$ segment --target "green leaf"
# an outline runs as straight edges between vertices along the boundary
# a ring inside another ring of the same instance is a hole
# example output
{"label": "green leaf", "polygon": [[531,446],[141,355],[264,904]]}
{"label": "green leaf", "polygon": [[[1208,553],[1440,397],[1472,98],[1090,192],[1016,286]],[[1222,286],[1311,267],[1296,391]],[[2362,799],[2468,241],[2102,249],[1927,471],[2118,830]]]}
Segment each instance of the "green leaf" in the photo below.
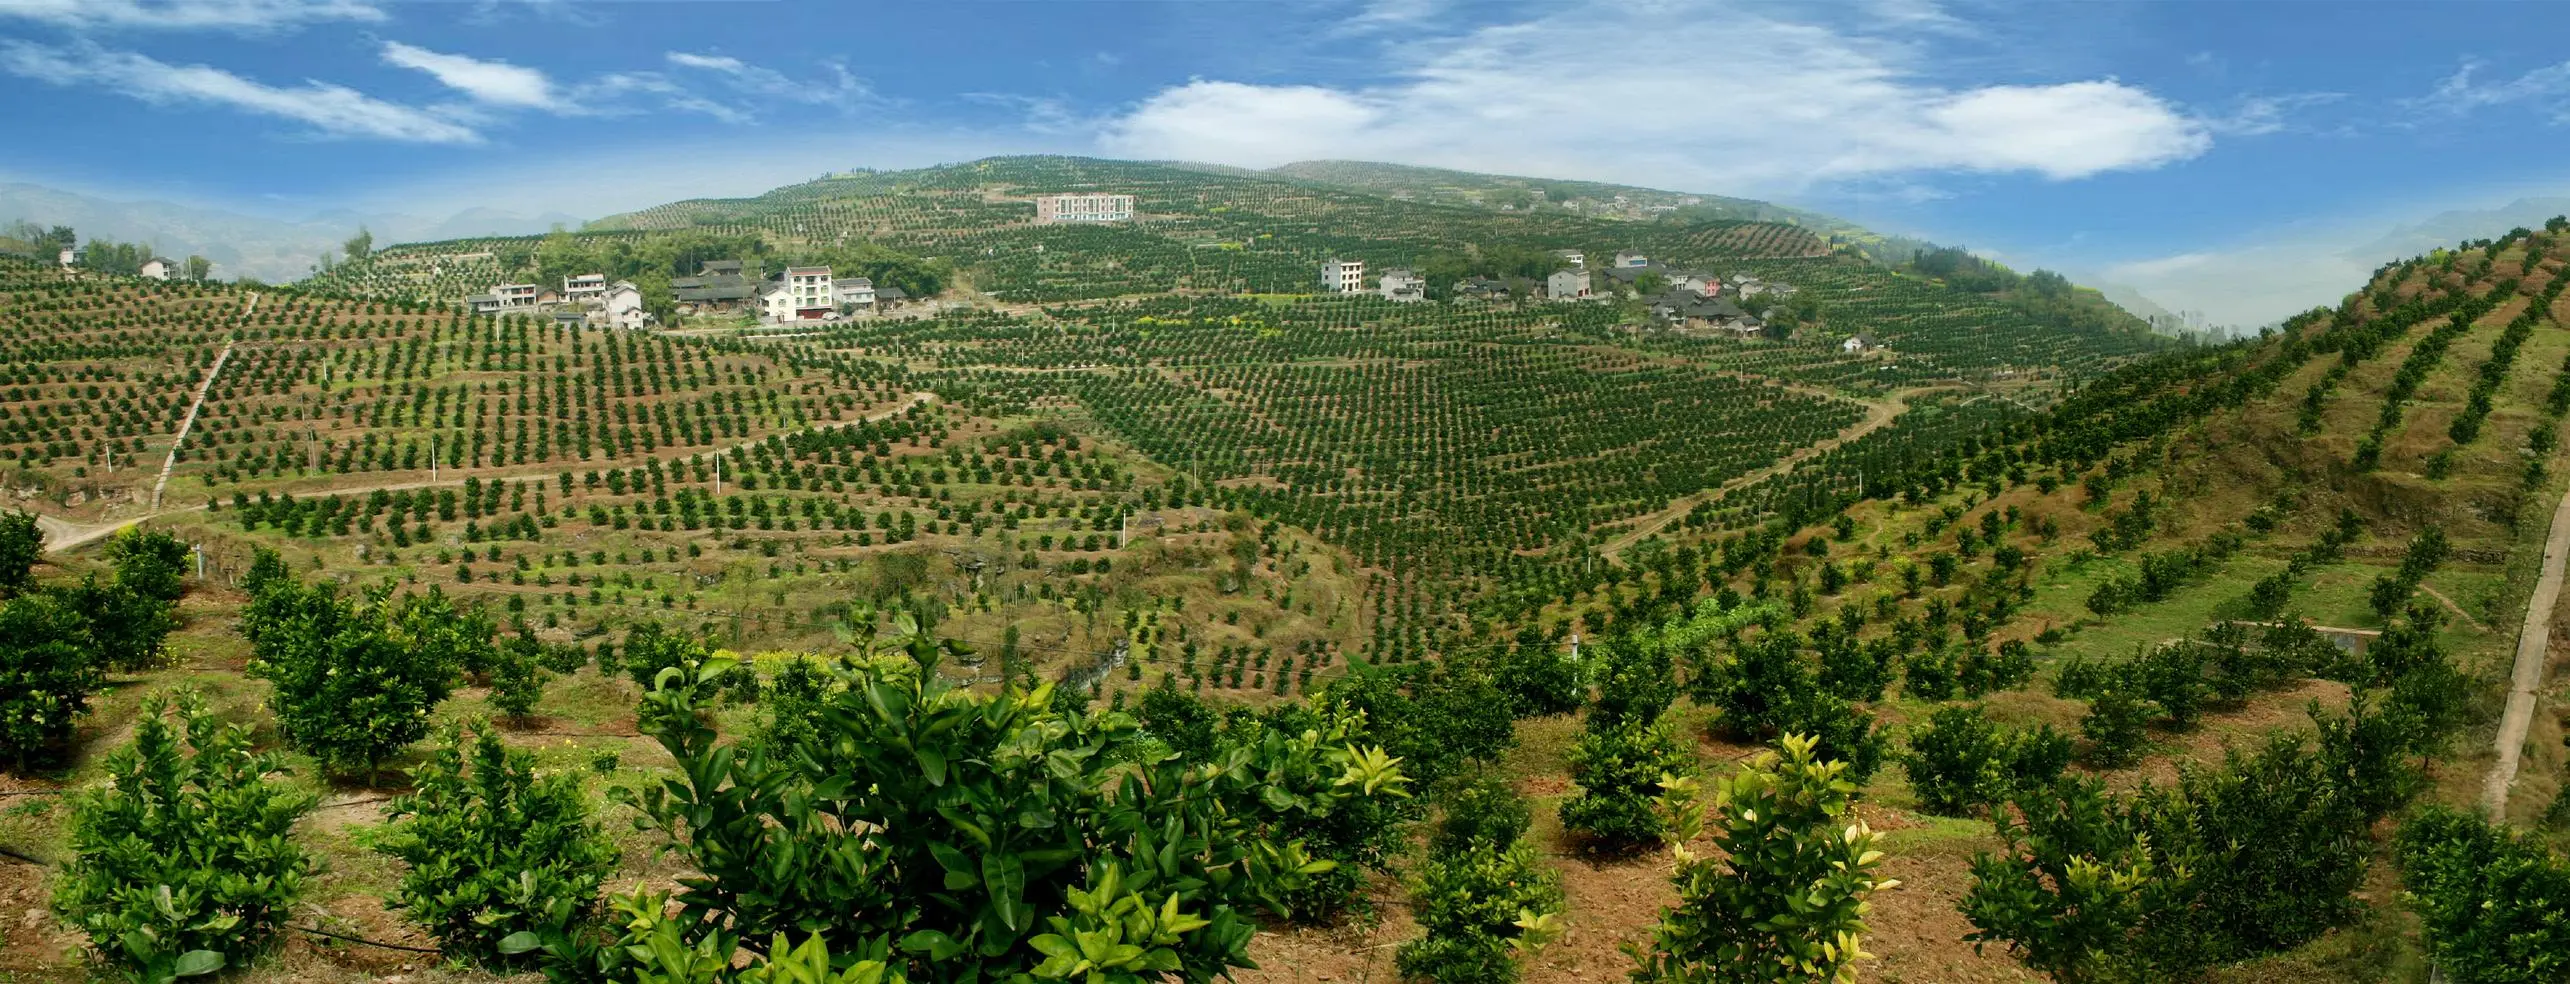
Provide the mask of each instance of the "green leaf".
{"label": "green leaf", "polygon": [[924,746],[914,747],[914,753],[924,773],[932,786],[944,786],[947,772],[947,760],[942,750]]}
{"label": "green leaf", "polygon": [[1016,905],[1024,896],[1026,880],[1024,867],[1016,855],[1008,853],[999,853],[985,856],[982,865],[983,877],[996,901],[1000,903],[1000,913],[1003,923],[1014,931],[1024,929],[1023,910]]}
{"label": "green leaf", "polygon": [[528,931],[519,931],[503,937],[496,945],[499,952],[505,955],[523,954],[537,949],[539,945],[536,935]]}
{"label": "green leaf", "polygon": [[200,949],[181,954],[174,964],[172,972],[175,977],[191,977],[214,973],[225,965],[225,957],[216,951]]}
{"label": "green leaf", "polygon": [[933,961],[943,961],[951,959],[964,951],[965,945],[943,932],[934,930],[922,930],[910,934],[901,940],[901,948],[907,952],[924,953]]}

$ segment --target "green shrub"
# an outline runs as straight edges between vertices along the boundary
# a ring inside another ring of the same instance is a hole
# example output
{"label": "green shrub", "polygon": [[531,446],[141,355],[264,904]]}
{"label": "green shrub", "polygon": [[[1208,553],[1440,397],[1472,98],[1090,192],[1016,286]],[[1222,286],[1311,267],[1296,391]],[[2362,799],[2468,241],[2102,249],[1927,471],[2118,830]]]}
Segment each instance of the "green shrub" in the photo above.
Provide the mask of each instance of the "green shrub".
{"label": "green shrub", "polygon": [[428,711],[448,695],[456,675],[454,625],[424,625],[428,638],[414,637],[387,623],[386,603],[378,596],[363,608],[340,598],[329,584],[304,587],[288,578],[266,581],[244,615],[242,629],[254,648],[248,672],[273,684],[269,705],[285,740],[336,773],[372,772],[379,763],[429,732]]}
{"label": "green shrub", "polygon": [[2000,852],[1978,854],[1972,863],[1973,884],[1958,906],[1975,928],[1964,938],[1979,948],[1999,942],[2033,968],[2067,984],[2192,980],[2208,964],[2192,905],[2194,860],[2178,846],[2152,841],[2148,805],[2110,796],[2098,780],[2072,777],[2046,788],[2019,790],[2012,810],[1994,811],[1993,820],[2006,846]]}
{"label": "green shrub", "polygon": [[542,929],[563,933],[595,916],[599,888],[616,863],[619,852],[593,823],[576,771],[537,778],[530,753],[507,750],[491,728],[450,726],[440,744],[412,774],[414,793],[394,800],[386,813],[390,824],[376,848],[407,866],[390,904],[434,938],[447,955],[497,969],[504,964],[499,942],[514,933]]}
{"label": "green shrub", "polygon": [[1978,706],[1949,705],[1935,709],[1926,725],[1912,732],[1902,762],[1922,806],[1934,814],[1963,815],[1981,806],[2001,802],[2018,790],[2048,786],[2062,773],[2070,757],[2070,739],[2044,725],[2031,730],[2003,728],[1992,723]]}
{"label": "green shrub", "polygon": [[1518,718],[1569,713],[1578,709],[1586,695],[1586,684],[1581,665],[1548,642],[1521,642],[1498,658],[1493,670],[1494,684],[1508,697],[1512,711]]}
{"label": "green shrub", "polygon": [[1790,733],[1781,739],[1782,753],[1766,752],[1720,783],[1713,802],[1716,855],[1697,857],[1682,847],[1705,823],[1691,779],[1672,789],[1666,800],[1672,815],[1669,839],[1675,844],[1678,903],[1664,914],[1647,947],[1635,950],[1640,965],[1633,976],[1640,981],[1834,982],[1852,977],[1857,962],[1868,957],[1860,949],[1870,894],[1899,884],[1879,876],[1878,837],[1851,816],[1857,785],[1845,777],[1842,763],[1819,758],[1811,739]]}
{"label": "green shrub", "polygon": [[1506,845],[1520,839],[1531,826],[1531,813],[1527,801],[1505,779],[1486,774],[1458,784],[1445,799],[1443,814],[1430,839],[1430,854],[1439,856],[1459,853],[1477,845]]}
{"label": "green shrub", "polygon": [[184,579],[190,568],[191,551],[187,545],[168,532],[130,527],[111,536],[105,547],[105,554],[114,564],[117,583],[145,597],[166,603],[177,602],[184,593]]}
{"label": "green shrub", "polygon": [[682,890],[675,947],[729,956],[733,941],[792,931],[815,934],[833,951],[884,961],[915,983],[1082,975],[1129,981],[1168,973],[1199,980],[1245,963],[1253,910],[1292,914],[1286,897],[1335,864],[1311,858],[1283,829],[1399,796],[1408,779],[1381,749],[1350,748],[1351,718],[1330,718],[1327,728],[1226,745],[1207,766],[1163,756],[1125,759],[1120,750],[1146,739],[1132,718],[1116,711],[1064,714],[1048,687],[986,695],[959,688],[936,672],[940,647],[914,636],[890,650],[830,668],[839,685],[822,700],[818,737],[789,750],[720,740],[705,713],[729,664],[721,658],[668,675],[643,701],[640,727],[674,757],[679,778],[624,795],[670,838],[681,862],[701,873]]}
{"label": "green shrub", "polygon": [[2490,824],[2481,817],[2439,806],[2423,809],[2402,824],[2395,838],[2395,854],[2406,888],[2402,898],[2421,916],[2425,943],[2439,970],[2456,984],[2549,984],[2570,978],[2570,862],[2532,838]]}
{"label": "green shrub", "polygon": [[2138,761],[2146,741],[2149,716],[2147,705],[2126,684],[2114,683],[2096,691],[2089,701],[2089,710],[2080,723],[2082,734],[2090,742],[2085,756],[2092,764],[2107,768],[2122,768]]}
{"label": "green shrub", "polygon": [[165,696],[146,701],[132,743],[107,754],[104,770],[113,783],[72,797],[70,837],[75,855],[56,880],[53,904],[68,923],[86,931],[103,958],[141,981],[167,981],[195,970],[244,965],[268,947],[302,893],[314,865],[289,834],[314,799],[271,777],[286,770],[273,756],[253,752],[247,728],[218,723],[194,693],[183,693],[176,702],[176,721]]}
{"label": "green shrub", "polygon": [[0,598],[22,591],[31,582],[33,565],[42,558],[43,534],[33,513],[22,511],[0,512]]}
{"label": "green shrub", "polygon": [[1463,850],[1432,857],[1422,864],[1412,886],[1413,915],[1426,935],[1400,945],[1395,966],[1403,977],[1447,984],[1508,984],[1519,978],[1519,960],[1558,933],[1554,921],[1566,903],[1558,878],[1532,845],[1514,839],[1503,842],[1474,841]]}
{"label": "green shrub", "polygon": [[18,765],[55,761],[93,693],[105,683],[101,659],[93,647],[88,620],[51,593],[31,593],[0,601],[0,759]]}
{"label": "green shrub", "polygon": [[1570,754],[1571,777],[1582,792],[1563,803],[1558,812],[1564,829],[1585,840],[1592,849],[1610,853],[1629,851],[1659,839],[1665,823],[1654,804],[1666,776],[1684,775],[1693,767],[1692,757],[1666,722],[1584,730]]}

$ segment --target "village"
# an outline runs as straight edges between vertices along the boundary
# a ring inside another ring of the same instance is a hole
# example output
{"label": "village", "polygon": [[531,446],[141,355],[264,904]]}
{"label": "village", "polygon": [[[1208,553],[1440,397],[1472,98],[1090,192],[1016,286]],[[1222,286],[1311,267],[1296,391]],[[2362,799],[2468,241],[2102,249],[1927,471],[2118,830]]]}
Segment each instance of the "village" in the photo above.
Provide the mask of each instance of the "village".
{"label": "village", "polygon": [[[1591,271],[1585,252],[1561,249],[1553,254],[1561,266],[1539,282],[1474,276],[1455,281],[1444,293],[1454,303],[1492,303],[1521,298],[1570,303],[1600,301],[1621,297],[1638,297],[1657,325],[1675,331],[1747,338],[1764,337],[1770,330],[1759,298],[1778,299],[1796,294],[1797,288],[1740,271],[1721,275],[1673,266],[1632,250],[1618,251],[1603,269]],[[1390,301],[1406,303],[1432,300],[1428,281],[1409,268],[1384,270],[1369,290],[1363,260],[1333,259],[1320,264],[1320,285],[1323,292],[1342,294],[1374,293]],[[1849,337],[1840,346],[1848,354],[1862,354],[1880,347],[1873,338],[1861,334]]]}

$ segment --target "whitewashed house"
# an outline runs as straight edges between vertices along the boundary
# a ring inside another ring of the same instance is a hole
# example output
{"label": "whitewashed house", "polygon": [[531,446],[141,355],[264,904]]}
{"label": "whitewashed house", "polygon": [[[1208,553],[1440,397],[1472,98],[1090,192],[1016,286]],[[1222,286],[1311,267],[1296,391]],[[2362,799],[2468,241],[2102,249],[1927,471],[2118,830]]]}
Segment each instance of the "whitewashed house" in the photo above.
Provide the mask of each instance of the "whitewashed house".
{"label": "whitewashed house", "polygon": [[793,320],[820,320],[836,311],[837,297],[831,268],[824,266],[811,267],[791,267],[784,273],[783,282],[789,291]]}
{"label": "whitewashed house", "polygon": [[1341,293],[1363,292],[1364,264],[1362,260],[1339,260],[1333,259],[1321,265],[1321,282],[1324,292]]}
{"label": "whitewashed house", "polygon": [[644,308],[643,296],[638,287],[630,282],[620,280],[604,288],[600,294],[597,311],[606,326],[628,330],[639,330],[652,322],[652,316]]}
{"label": "whitewashed house", "polygon": [[1618,268],[1641,268],[1649,265],[1649,259],[1643,252],[1628,250],[1615,253],[1613,265]]}
{"label": "whitewashed house", "polygon": [[589,274],[568,276],[564,278],[560,296],[565,302],[582,303],[600,300],[609,288],[605,274]]}
{"label": "whitewashed house", "polygon": [[838,306],[862,313],[873,310],[877,302],[876,289],[869,278],[860,277],[834,280]]}
{"label": "whitewashed house", "polygon": [[1880,349],[1881,345],[1878,341],[1862,333],[1849,336],[1842,344],[1842,352],[1849,354],[1862,354]]}
{"label": "whitewashed house", "polygon": [[1412,271],[1405,269],[1387,270],[1378,281],[1378,290],[1385,299],[1396,302],[1412,302],[1426,300],[1426,282]]}
{"label": "whitewashed house", "polygon": [[539,302],[540,295],[545,292],[538,284],[501,284],[492,288],[491,293],[499,302],[499,311],[510,311],[533,310]]}
{"label": "whitewashed house", "polygon": [[75,266],[79,259],[79,251],[73,247],[63,247],[59,253],[59,262],[61,267],[69,269]]}
{"label": "whitewashed house", "polygon": [[139,272],[142,277],[155,280],[167,280],[176,270],[176,264],[167,258],[155,257],[144,262],[141,266]]}
{"label": "whitewashed house", "polygon": [[791,292],[782,280],[768,282],[761,288],[756,296],[757,305],[762,319],[771,323],[781,323],[793,320],[795,312]]}
{"label": "whitewashed house", "polygon": [[1591,277],[1584,269],[1565,269],[1556,271],[1547,278],[1546,291],[1548,298],[1559,301],[1581,300],[1591,296]]}

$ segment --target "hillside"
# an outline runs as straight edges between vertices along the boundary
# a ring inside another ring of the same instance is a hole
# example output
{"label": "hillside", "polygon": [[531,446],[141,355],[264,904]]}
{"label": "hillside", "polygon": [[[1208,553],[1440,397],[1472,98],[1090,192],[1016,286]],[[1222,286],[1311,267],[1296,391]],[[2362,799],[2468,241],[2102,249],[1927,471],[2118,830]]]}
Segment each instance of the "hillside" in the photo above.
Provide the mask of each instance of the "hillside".
{"label": "hillside", "polygon": [[[1560,939],[1522,958],[1527,981],[1618,978],[1678,893],[1658,807],[1664,773],[1721,778],[1791,732],[1850,769],[1853,815],[1883,835],[1867,979],[2016,982],[2046,969],[2002,905],[2008,869],[2073,842],[2153,900],[2086,953],[2142,980],[2420,980],[2436,937],[2406,903],[2393,839],[2421,804],[2481,805],[2557,850],[2566,784],[2555,598],[2537,592],[2570,481],[2558,435],[2570,402],[2570,222],[2387,264],[2343,306],[2226,346],[2187,345],[2087,313],[2066,285],[1946,258],[1888,269],[1789,224],[1615,220],[1417,201],[1275,177],[1059,157],[824,178],[750,199],[677,202],[551,238],[408,244],[286,290],[136,281],[0,260],[0,473],[52,540],[38,582],[124,581],[131,523],[203,550],[162,654],[101,676],[86,717],[0,781],[12,797],[96,787],[151,692],[192,684],[294,771],[280,781],[319,800],[289,838],[320,856],[297,925],[421,950],[447,944],[393,907],[404,872],[375,849],[403,774],[433,761],[409,739],[359,773],[284,724],[279,611],[308,583],[408,600],[484,649],[416,719],[483,721],[613,829],[610,891],[707,875],[720,856],[653,849],[704,832],[629,832],[653,791],[713,773],[680,732],[791,749],[821,771],[883,767],[874,746],[818,740],[981,702],[894,755],[888,778],[916,797],[1069,795],[1184,761],[1202,781],[1274,767],[1207,815],[1257,816],[1345,867],[1258,917],[1243,981],[1397,980],[1393,954],[1422,931],[1438,820],[1521,803],[1523,878],[1562,887]],[[636,332],[460,313],[442,293],[551,264],[624,263],[661,277],[713,255],[777,262],[831,249],[950,279],[945,297],[901,313],[786,326],[716,318]],[[1315,292],[1318,261],[1491,262],[1622,251],[1790,288],[1771,334],[1655,324],[1639,299],[1395,301]],[[75,975],[79,934],[42,909],[48,866],[74,849],[62,810],[0,810],[0,889],[36,915],[0,924],[0,974]],[[377,979],[414,972],[417,955],[298,933],[235,980]],[[1035,226],[1027,195],[1093,188],[1137,195],[1133,224]],[[938,855],[929,885],[1060,893],[1068,875]],[[882,817],[778,809],[743,825],[845,846]],[[904,904],[889,875],[853,880],[806,915]],[[1028,771],[960,792],[942,779],[1074,738]],[[2060,815],[2083,837],[2028,838],[2011,818]],[[1379,748],[1399,762],[1302,760],[1317,748]],[[947,756],[929,735],[968,732],[989,754]],[[979,696],[885,697],[925,679]],[[1380,794],[1383,768],[1401,769],[1409,796]]]}

